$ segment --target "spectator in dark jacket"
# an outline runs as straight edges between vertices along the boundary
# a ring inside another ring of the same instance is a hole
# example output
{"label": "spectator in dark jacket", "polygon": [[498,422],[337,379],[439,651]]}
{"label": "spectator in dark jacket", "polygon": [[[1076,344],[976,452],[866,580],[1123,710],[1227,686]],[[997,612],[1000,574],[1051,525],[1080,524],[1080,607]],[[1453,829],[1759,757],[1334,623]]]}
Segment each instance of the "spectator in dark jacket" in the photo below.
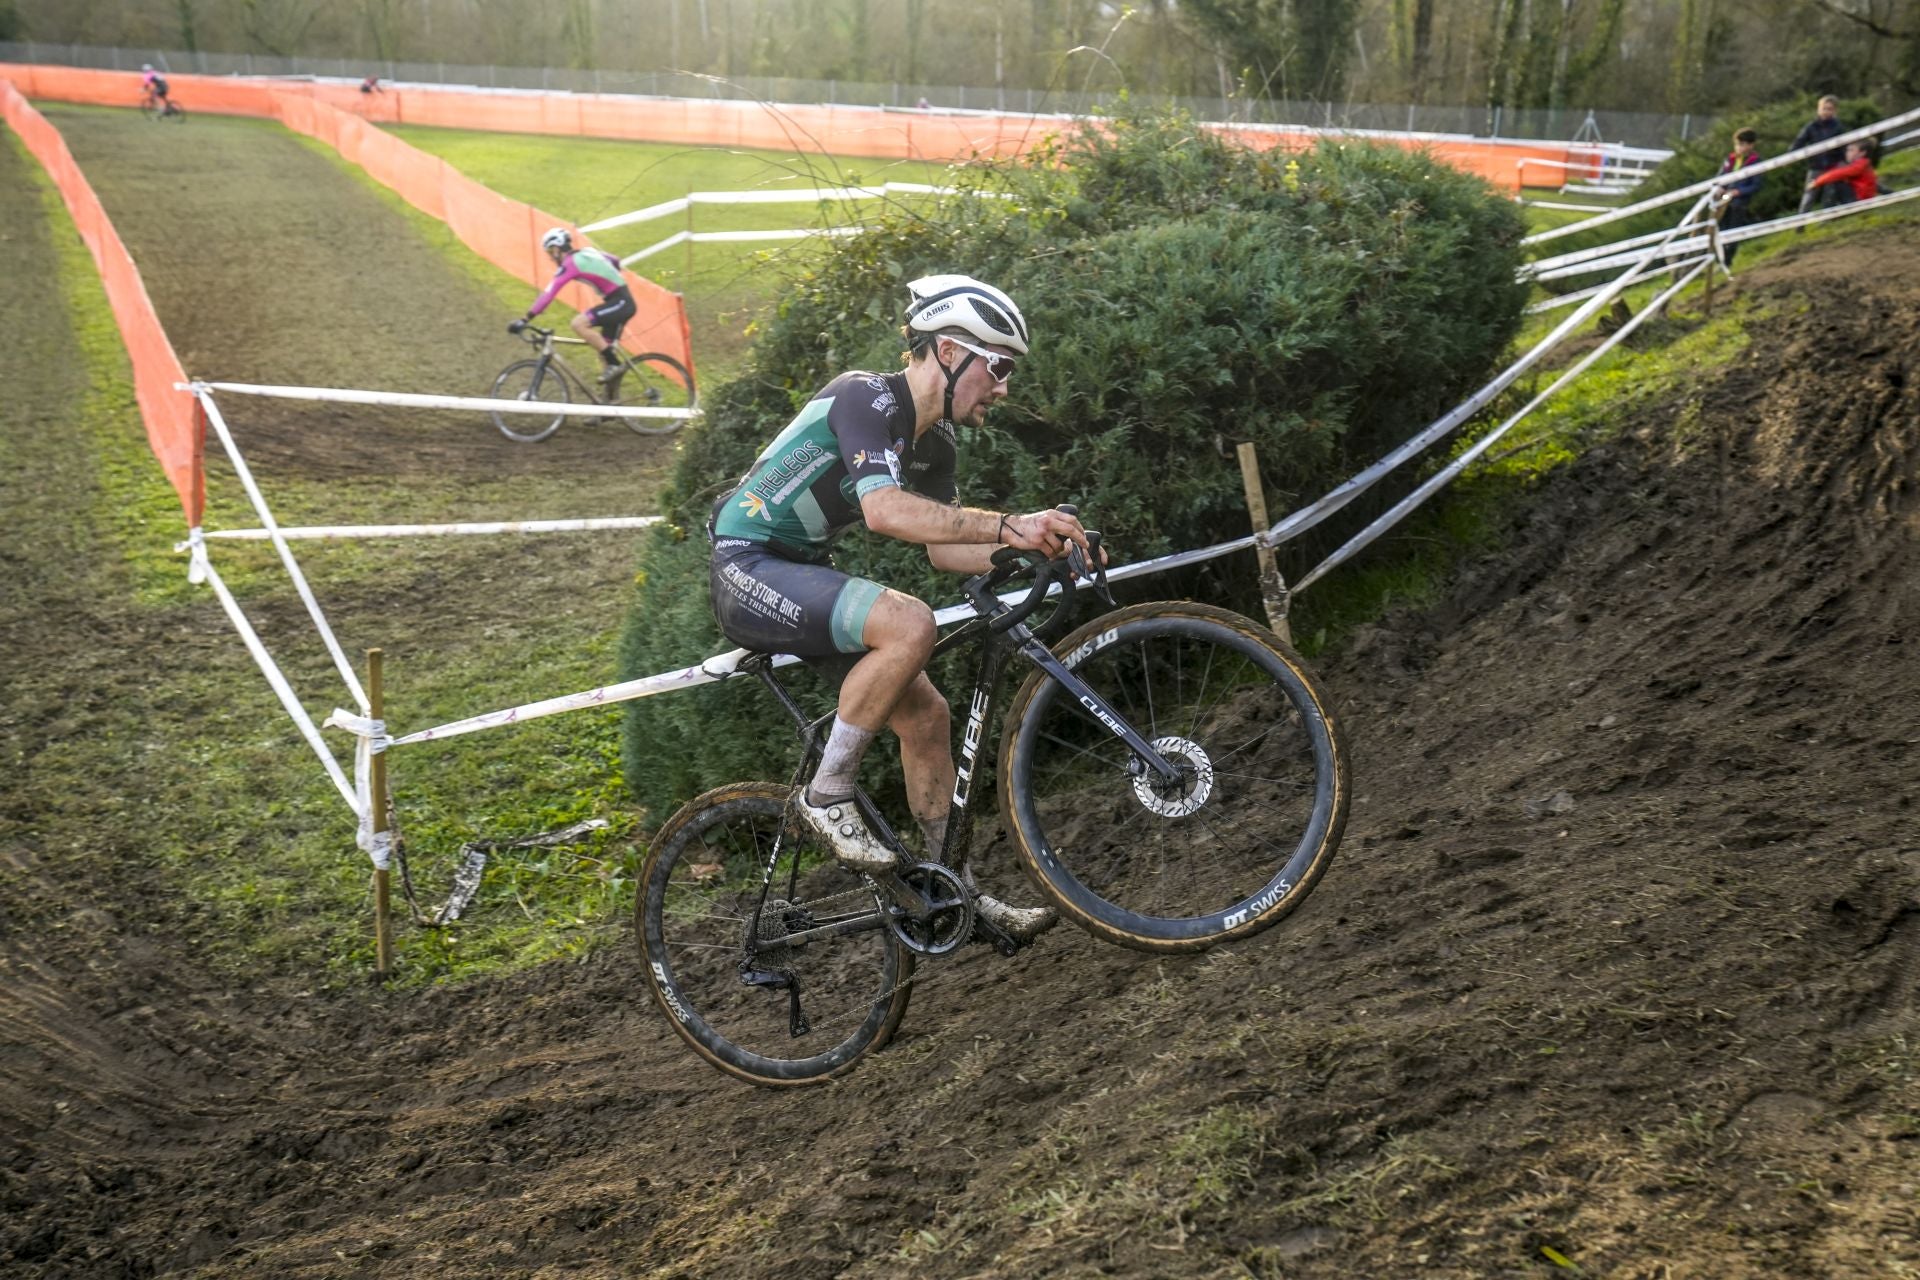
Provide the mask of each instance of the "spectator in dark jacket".
{"label": "spectator in dark jacket", "polygon": [[[1846,131],[1846,127],[1838,117],[1838,99],[1828,94],[1819,100],[1815,119],[1807,123],[1794,138],[1789,150],[1795,150],[1831,139]],[[1800,214],[1809,211],[1817,199],[1824,208],[1838,200],[1827,187],[1816,195],[1814,179],[1843,163],[1841,152],[1837,149],[1816,153],[1808,158],[1806,186],[1799,209]]]}
{"label": "spectator in dark jacket", "polygon": [[1879,193],[1874,161],[1878,149],[1875,140],[1869,139],[1847,145],[1843,163],[1828,170],[1812,181],[1815,190],[1833,189],[1839,193],[1835,202],[1841,204],[1876,198]]}
{"label": "spectator in dark jacket", "polygon": [[[1761,187],[1762,176],[1735,177],[1716,186],[1716,205],[1720,230],[1724,232],[1752,222],[1751,200]],[[1757,147],[1757,132],[1751,128],[1743,128],[1734,134],[1734,147],[1719,169],[1721,176],[1736,175],[1761,159]],[[1735,243],[1722,243],[1722,261],[1730,267],[1738,247]]]}

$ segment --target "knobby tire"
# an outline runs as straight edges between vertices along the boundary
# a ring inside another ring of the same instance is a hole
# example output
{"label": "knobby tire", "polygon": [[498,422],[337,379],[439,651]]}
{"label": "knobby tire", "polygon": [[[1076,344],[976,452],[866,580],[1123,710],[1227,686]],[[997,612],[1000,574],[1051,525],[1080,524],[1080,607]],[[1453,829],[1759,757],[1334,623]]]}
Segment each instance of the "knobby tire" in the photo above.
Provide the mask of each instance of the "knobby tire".
{"label": "knobby tire", "polygon": [[[542,363],[538,358],[511,363],[496,378],[492,390],[493,398],[517,400],[537,399],[543,402],[570,403],[571,396],[565,375],[549,365],[541,378],[537,396],[531,394],[533,378]],[[550,437],[564,421],[564,415],[557,414],[545,423],[536,415],[506,414],[489,409],[489,415],[496,426],[508,439],[523,443],[538,443]]]}
{"label": "knobby tire", "polygon": [[1190,602],[1159,602],[1122,608],[1080,628],[1055,645],[1054,653],[1148,740],[1187,754],[1186,790],[1160,789],[1126,771],[1131,752],[1044,672],[1035,671],[1008,705],[998,771],[1002,819],[1028,872],[1060,912],[1096,936],[1133,949],[1156,952],[1194,952],[1271,928],[1302,902],[1331,861],[1344,827],[1350,790],[1334,718],[1297,655],[1270,631],[1233,612]]}
{"label": "knobby tire", "polygon": [[[803,945],[782,945],[783,932],[813,927],[837,914],[859,916],[872,906],[872,892],[860,878],[840,868],[811,833],[789,818],[791,787],[773,783],[740,783],[709,791],[679,809],[657,833],[640,872],[636,932],[647,982],[670,1025],[703,1059],[732,1076],[763,1087],[816,1084],[843,1073],[892,1037],[907,1009],[913,971],[912,954],[885,928],[808,939]],[[763,940],[753,959],[756,969],[797,973],[812,1030],[796,1039],[791,1032],[787,991],[746,985],[740,978],[748,930]],[[771,887],[762,892],[773,836],[785,828]]]}

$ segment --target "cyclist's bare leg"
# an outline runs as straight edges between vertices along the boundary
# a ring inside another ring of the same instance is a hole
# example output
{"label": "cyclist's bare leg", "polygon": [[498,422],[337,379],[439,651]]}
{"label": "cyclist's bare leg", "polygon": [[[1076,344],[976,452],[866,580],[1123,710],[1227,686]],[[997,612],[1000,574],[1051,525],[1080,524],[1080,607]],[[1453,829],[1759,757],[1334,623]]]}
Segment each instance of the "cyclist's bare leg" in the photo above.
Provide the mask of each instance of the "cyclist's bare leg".
{"label": "cyclist's bare leg", "polygon": [[880,728],[889,724],[904,692],[923,676],[923,668],[931,653],[935,632],[931,611],[922,601],[888,589],[872,604],[861,635],[868,649],[842,680],[836,724],[825,748],[825,757],[809,791],[808,801],[816,805],[850,795],[861,755]]}
{"label": "cyclist's bare leg", "polygon": [[888,723],[899,739],[910,810],[926,835],[928,853],[935,857],[941,852],[956,774],[951,745],[951,718],[948,704],[923,671],[900,698]]}
{"label": "cyclist's bare leg", "polygon": [[586,312],[578,312],[572,318],[570,326],[575,335],[584,341],[597,353],[604,353],[610,345],[608,341]]}

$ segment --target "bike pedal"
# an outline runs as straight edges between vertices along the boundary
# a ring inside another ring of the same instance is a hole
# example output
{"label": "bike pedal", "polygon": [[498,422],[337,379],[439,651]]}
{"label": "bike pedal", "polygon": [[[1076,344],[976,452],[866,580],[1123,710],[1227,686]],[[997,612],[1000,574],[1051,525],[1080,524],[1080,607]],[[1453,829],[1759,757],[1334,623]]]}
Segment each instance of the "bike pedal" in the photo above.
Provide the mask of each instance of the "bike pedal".
{"label": "bike pedal", "polygon": [[974,921],[973,941],[988,943],[1003,957],[1011,957],[1031,943],[1016,938],[976,914]]}

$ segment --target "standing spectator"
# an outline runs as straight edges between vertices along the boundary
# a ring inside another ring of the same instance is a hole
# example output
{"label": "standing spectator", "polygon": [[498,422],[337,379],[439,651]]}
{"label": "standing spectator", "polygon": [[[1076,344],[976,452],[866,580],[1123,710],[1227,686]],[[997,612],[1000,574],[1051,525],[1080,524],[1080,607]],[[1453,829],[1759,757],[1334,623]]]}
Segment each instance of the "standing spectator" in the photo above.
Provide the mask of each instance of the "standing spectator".
{"label": "standing spectator", "polygon": [[[1752,222],[1751,201],[1760,188],[1762,179],[1758,174],[1722,183],[1716,187],[1717,220],[1721,231],[1725,232]],[[1735,175],[1761,159],[1757,147],[1757,132],[1751,128],[1743,128],[1734,134],[1734,147],[1719,169],[1721,176]],[[1730,267],[1738,247],[1737,243],[1723,243],[1721,250],[1723,264]]]}
{"label": "standing spectator", "polygon": [[[1830,94],[1819,99],[1816,117],[1801,128],[1788,150],[1795,150],[1831,139],[1846,131],[1846,127],[1838,118],[1838,99]],[[1815,154],[1807,159],[1807,178],[1799,212],[1807,213],[1818,197],[1824,207],[1837,202],[1837,197],[1830,194],[1816,197],[1816,178],[1843,163],[1838,149]]]}
{"label": "standing spectator", "polygon": [[1830,188],[1838,192],[1832,203],[1843,204],[1875,198],[1879,193],[1874,161],[1878,150],[1878,142],[1872,138],[1847,145],[1844,162],[1828,170],[1813,181],[1813,190]]}

